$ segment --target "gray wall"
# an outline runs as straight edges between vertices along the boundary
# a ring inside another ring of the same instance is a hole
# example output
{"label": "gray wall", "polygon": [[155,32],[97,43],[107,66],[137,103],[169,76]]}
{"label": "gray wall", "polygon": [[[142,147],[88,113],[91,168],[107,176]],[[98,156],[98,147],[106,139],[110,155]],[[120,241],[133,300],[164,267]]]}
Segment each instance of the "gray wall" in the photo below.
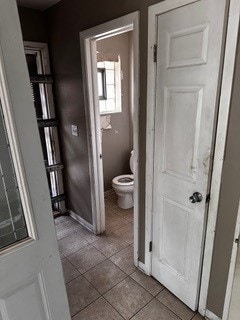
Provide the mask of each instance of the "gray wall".
{"label": "gray wall", "polygon": [[23,35],[23,39],[27,41],[43,42],[47,42],[48,38],[46,26],[44,13],[41,11],[27,8],[23,7],[18,7],[18,9],[20,20]]}
{"label": "gray wall", "polygon": [[[62,126],[62,139],[64,160],[66,171],[66,184],[68,199],[68,207],[75,212],[91,223],[92,219],[92,211],[90,197],[90,186],[88,162],[87,143],[83,91],[83,84],[79,37],[79,32],[89,28],[113,19],[138,10],[140,11],[140,105],[139,125],[140,129],[139,134],[140,147],[139,178],[140,186],[139,190],[140,224],[140,247],[139,256],[141,261],[144,261],[144,246],[145,238],[144,234],[145,224],[145,169],[146,135],[146,99],[147,77],[147,26],[148,6],[160,1],[156,0],[104,0],[100,1],[96,0],[87,1],[71,0],[63,0],[46,11],[50,47],[52,58],[52,64],[55,78],[57,103],[59,109]],[[70,132],[71,123],[79,125],[79,137],[73,137]]]}
{"label": "gray wall", "polygon": [[240,106],[240,51],[240,44],[238,43],[237,61],[235,73],[230,115],[227,141],[227,145],[223,170],[222,185],[220,195],[220,202],[219,206],[215,242],[213,260],[208,298],[208,309],[212,311],[221,318],[222,316],[227,282],[231,256],[231,252],[233,243],[240,195]]}
{"label": "gray wall", "polygon": [[118,175],[130,173],[129,164],[130,153],[133,147],[132,125],[130,93],[130,69],[131,65],[130,58],[131,60],[130,42],[131,38],[129,32],[120,35],[105,39],[97,42],[97,50],[101,53],[112,52],[120,55],[121,63],[121,68],[123,73],[122,88],[122,113],[111,114],[111,129],[103,130],[102,135],[103,173],[104,171],[104,191],[112,189],[112,179]]}

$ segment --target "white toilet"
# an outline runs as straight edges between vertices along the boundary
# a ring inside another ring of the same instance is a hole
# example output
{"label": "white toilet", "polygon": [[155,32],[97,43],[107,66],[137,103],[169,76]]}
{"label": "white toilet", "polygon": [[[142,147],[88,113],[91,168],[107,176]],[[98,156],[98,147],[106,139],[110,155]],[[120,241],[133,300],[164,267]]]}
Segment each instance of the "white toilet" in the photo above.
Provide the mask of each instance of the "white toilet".
{"label": "white toilet", "polygon": [[[118,206],[123,209],[127,209],[132,208],[134,204],[133,200],[134,182],[134,178],[133,174],[124,174],[126,175],[122,175],[115,177],[112,181],[112,186],[114,190],[118,196]],[[132,151],[131,154],[129,163],[132,173],[134,173],[133,166],[133,161],[134,151]]]}

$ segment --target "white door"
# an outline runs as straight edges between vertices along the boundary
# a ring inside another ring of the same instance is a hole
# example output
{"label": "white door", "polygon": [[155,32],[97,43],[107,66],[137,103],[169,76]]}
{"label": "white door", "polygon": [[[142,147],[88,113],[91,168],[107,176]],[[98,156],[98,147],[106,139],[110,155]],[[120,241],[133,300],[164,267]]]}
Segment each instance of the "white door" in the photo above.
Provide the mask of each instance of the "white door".
{"label": "white door", "polygon": [[49,194],[44,168],[41,148],[37,125],[35,117],[30,88],[16,4],[15,0],[1,0],[0,9],[0,320],[70,320],[69,310],[59,255],[51,209]]}
{"label": "white door", "polygon": [[221,47],[223,43],[225,8],[226,0],[202,0],[167,12],[157,16],[157,48],[156,95],[154,159],[153,218],[153,237],[152,274],[157,279],[191,308],[196,311],[198,303],[198,298],[205,230],[206,212],[206,197],[208,192],[214,125],[218,102],[218,87],[220,78],[221,60]]}

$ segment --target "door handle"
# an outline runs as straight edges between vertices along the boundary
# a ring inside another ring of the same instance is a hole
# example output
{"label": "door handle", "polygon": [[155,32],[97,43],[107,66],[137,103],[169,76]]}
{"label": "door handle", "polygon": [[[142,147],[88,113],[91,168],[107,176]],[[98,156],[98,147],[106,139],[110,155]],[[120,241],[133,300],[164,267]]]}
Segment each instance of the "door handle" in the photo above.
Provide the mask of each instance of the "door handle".
{"label": "door handle", "polygon": [[193,194],[189,199],[191,203],[195,203],[200,202],[203,200],[203,197],[201,193],[197,192],[193,193]]}

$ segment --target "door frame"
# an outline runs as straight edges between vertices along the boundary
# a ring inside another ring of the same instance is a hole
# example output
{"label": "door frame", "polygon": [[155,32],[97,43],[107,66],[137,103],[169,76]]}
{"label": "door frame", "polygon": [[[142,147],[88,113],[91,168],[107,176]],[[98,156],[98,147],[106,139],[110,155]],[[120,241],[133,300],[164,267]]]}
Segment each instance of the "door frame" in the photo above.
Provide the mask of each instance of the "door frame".
{"label": "door frame", "polygon": [[102,39],[130,31],[133,32],[133,86],[133,138],[134,160],[134,263],[138,266],[138,234],[139,216],[138,169],[139,145],[139,90],[139,12],[137,11],[126,15],[94,27],[80,32],[80,41],[82,64],[86,120],[90,176],[91,194],[91,200],[93,216],[93,225],[91,229],[94,233],[99,234],[105,231],[105,216],[104,197],[103,170],[101,150],[100,121],[99,105],[98,101],[97,70],[96,66],[97,62],[96,45],[96,41]]}
{"label": "door frame", "polygon": [[240,234],[240,204],[239,202],[238,212],[235,231],[234,235],[234,239],[232,249],[231,259],[229,271],[228,278],[226,293],[224,304],[222,320],[237,320],[230,317],[236,315],[236,307],[240,312],[239,304],[238,300],[240,295],[240,280],[239,282],[240,276],[239,269],[240,253],[240,249],[239,244],[236,240],[237,238],[239,242]]}
{"label": "door frame", "polygon": [[[203,256],[203,263],[199,301],[199,311],[203,316],[207,316],[211,319],[216,319],[216,316],[211,313],[207,308],[207,299],[211,268],[218,208],[222,171],[226,141],[229,114],[233,79],[237,44],[239,22],[240,4],[240,0],[228,0],[230,4],[229,9],[229,15],[226,19],[227,26],[225,47],[222,72],[222,82],[220,82],[219,104],[218,117],[216,125],[216,134],[211,182],[209,182],[211,198],[207,214],[205,245]],[[152,254],[149,249],[149,245],[152,241],[153,201],[154,153],[154,135],[155,125],[154,121],[155,115],[155,94],[156,90],[155,86],[156,66],[153,59],[156,42],[157,32],[157,16],[169,11],[202,0],[166,0],[149,7],[148,18],[148,57],[147,112],[146,152],[146,189],[145,214],[145,263],[141,266],[147,275],[151,275],[152,259]]]}

